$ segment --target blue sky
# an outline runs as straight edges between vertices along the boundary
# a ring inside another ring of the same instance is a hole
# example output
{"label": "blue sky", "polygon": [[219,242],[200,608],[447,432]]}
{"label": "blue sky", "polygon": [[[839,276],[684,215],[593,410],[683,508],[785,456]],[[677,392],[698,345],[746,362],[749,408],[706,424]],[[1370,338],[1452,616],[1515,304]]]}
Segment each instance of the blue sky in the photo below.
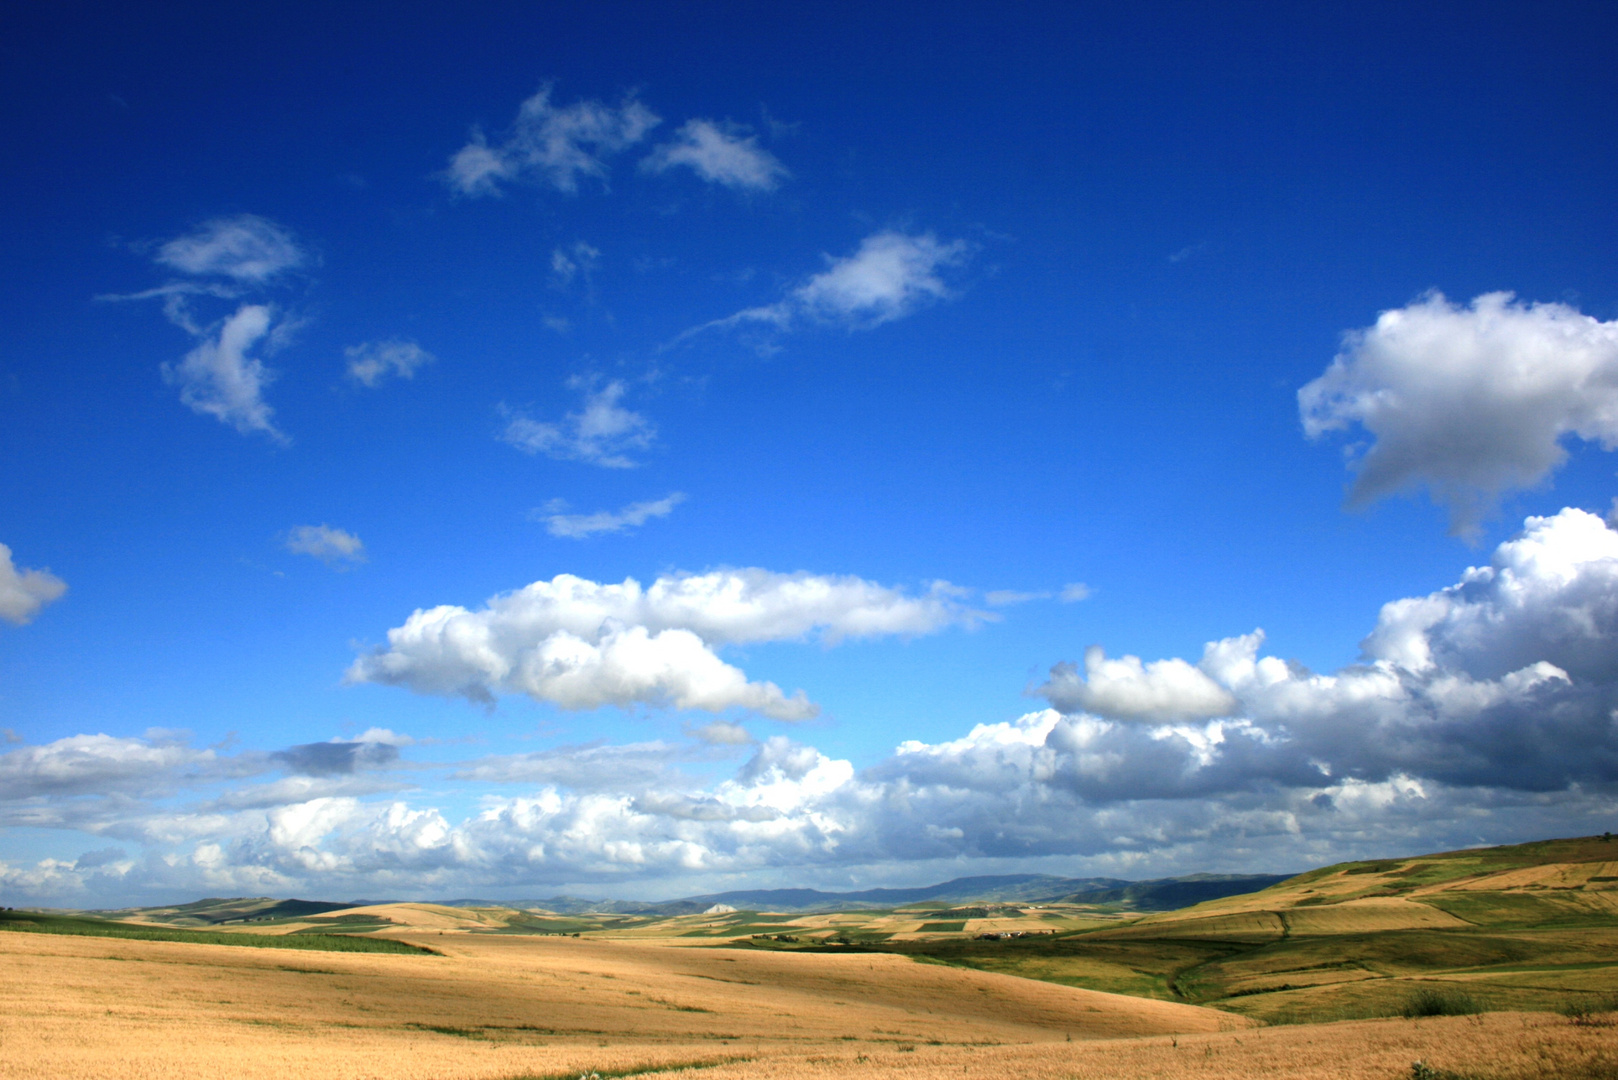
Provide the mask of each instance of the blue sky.
{"label": "blue sky", "polygon": [[1126,876],[1297,869],[1342,858],[1603,831],[1618,817],[1618,533],[1608,527],[1618,429],[1618,297],[1613,284],[1611,9],[1601,5],[1487,5],[795,6],[602,4],[448,10],[57,6],[7,15],[0,77],[14,165],[0,181],[0,544],[0,897],[85,907],[223,894],[358,896],[664,896],[750,884],[867,886],[1016,870]]}

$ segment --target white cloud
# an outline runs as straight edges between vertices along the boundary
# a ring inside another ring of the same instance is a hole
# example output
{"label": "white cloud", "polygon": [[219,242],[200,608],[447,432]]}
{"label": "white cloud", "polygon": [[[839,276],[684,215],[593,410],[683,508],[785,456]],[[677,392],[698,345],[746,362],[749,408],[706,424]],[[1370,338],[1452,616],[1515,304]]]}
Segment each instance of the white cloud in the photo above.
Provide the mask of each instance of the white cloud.
{"label": "white cloud", "polygon": [[754,742],[752,735],[742,725],[723,720],[715,720],[700,726],[687,728],[687,733],[705,743],[712,745],[745,745]]}
{"label": "white cloud", "polygon": [[661,120],[631,95],[616,107],[586,99],[566,106],[552,105],[550,84],[522,103],[514,126],[500,143],[491,145],[481,131],[474,131],[471,141],[453,156],[443,179],[455,190],[466,196],[499,195],[503,184],[526,180],[544,183],[564,192],[576,192],[582,176],[605,180],[608,170],[605,160],[640,141]]}
{"label": "white cloud", "polygon": [[375,388],[392,376],[411,380],[417,369],[437,359],[412,340],[390,339],[346,347],[344,351],[349,379],[368,388]]}
{"label": "white cloud", "polygon": [[244,305],[218,325],[216,334],[203,341],[178,364],[163,364],[163,375],[170,384],[180,386],[181,401],[197,413],[212,416],[244,433],[261,432],[282,443],[289,440],[272,422],[273,410],[263,398],[263,389],[275,377],[252,352],[269,338],[274,315],[267,305]]}
{"label": "white cloud", "polygon": [[20,568],[14,565],[11,548],[0,542],[0,619],[22,627],[32,621],[42,607],[60,598],[67,590],[67,584],[47,569]]}
{"label": "white cloud", "polygon": [[1237,708],[1236,699],[1199,669],[1179,659],[1160,660],[1144,665],[1136,655],[1107,660],[1101,646],[1091,646],[1084,654],[1085,677],[1081,678],[1073,664],[1058,665],[1052,672],[1050,681],[1039,691],[1065,712],[1083,711],[1113,719],[1165,722],[1209,719],[1233,715]]}
{"label": "white cloud", "polygon": [[682,493],[676,492],[658,500],[632,503],[617,511],[599,511],[589,514],[565,514],[565,503],[554,502],[534,515],[537,520],[544,521],[551,536],[579,539],[602,533],[620,533],[639,526],[652,519],[668,516],[687,497]]}
{"label": "white cloud", "polygon": [[308,261],[308,257],[285,228],[256,215],[244,214],[210,221],[193,232],[167,242],[159,249],[156,260],[160,264],[186,274],[209,277],[227,277],[243,284],[262,284],[286,271],[297,268]]}
{"label": "white cloud", "polygon": [[187,769],[207,769],[216,761],[213,751],[196,751],[180,743],[112,737],[104,734],[70,736],[47,744],[20,747],[0,754],[0,798],[7,802],[49,796],[105,795],[116,792],[155,793],[172,787]]}
{"label": "white cloud", "polygon": [[984,593],[984,602],[993,607],[1012,606],[1036,600],[1049,599],[1052,594],[1048,592],[1022,592],[1010,590],[995,590]]}
{"label": "white cloud", "polygon": [[480,612],[449,605],[414,612],[403,625],[388,631],[388,648],[359,657],[348,671],[348,681],[402,685],[421,693],[458,694],[486,702],[499,693],[520,693],[570,709],[647,704],[716,712],[735,707],[783,720],[808,719],[817,711],[800,692],[788,698],[772,683],[754,683],[718,657],[714,648],[727,644],[799,639],[812,635],[831,643],[846,637],[924,634],[978,617],[957,603],[946,583],[919,597],[857,578],[775,573],[753,569],[663,576],[644,589],[635,579],[607,585],[564,574],[491,599]]}
{"label": "white cloud", "polygon": [[759,323],[785,330],[801,323],[839,325],[856,329],[870,328],[906,316],[921,305],[949,298],[953,293],[939,271],[962,265],[971,256],[972,246],[960,240],[941,242],[931,233],[910,235],[887,229],[865,238],[856,253],[840,258],[825,256],[827,268],[790,291],[784,299],[766,306],[751,308],[687,332]]}
{"label": "white cloud", "polygon": [[1325,373],[1298,392],[1305,432],[1312,438],[1361,426],[1374,440],[1358,459],[1350,501],[1359,505],[1420,484],[1448,508],[1456,531],[1469,532],[1504,492],[1541,483],[1567,458],[1564,439],[1570,435],[1618,449],[1618,321],[1602,322],[1561,304],[1524,304],[1505,292],[1480,295],[1468,306],[1454,305],[1435,292],[1403,308],[1383,312],[1373,327],[1347,334],[1343,348]]}
{"label": "white cloud", "polygon": [[284,541],[284,548],[291,553],[308,555],[321,560],[329,566],[364,562],[366,558],[363,543],[358,536],[345,530],[322,524],[297,526],[289,531]]}
{"label": "white cloud", "polygon": [[628,389],[621,380],[613,380],[600,387],[594,379],[576,377],[568,382],[570,386],[583,392],[585,399],[582,409],[568,413],[560,423],[537,421],[521,413],[511,413],[500,439],[529,454],[543,454],[559,460],[573,460],[608,468],[635,468],[638,464],[628,454],[649,448],[655,438],[657,428],[644,416],[619,404]]}
{"label": "white cloud", "polygon": [[1057,596],[1062,603],[1074,603],[1083,601],[1089,598],[1092,593],[1090,587],[1083,583],[1069,583],[1062,588]]}
{"label": "white cloud", "polygon": [[[87,857],[0,868],[0,886],[31,897],[213,891],[440,896],[579,883],[703,882],[734,874],[786,884],[896,876],[902,881],[1028,869],[1141,877],[1205,870],[1299,869],[1349,858],[1602,831],[1618,811],[1618,536],[1596,515],[1573,509],[1536,519],[1448,589],[1387,603],[1365,643],[1363,662],[1323,675],[1265,654],[1260,631],[1209,642],[1199,661],[1086,658],[1084,678],[1052,679],[1052,706],[937,742],[907,741],[868,769],[780,735],[757,742],[726,719],[687,729],[692,741],[561,747],[446,766],[443,783],[519,785],[457,822],[436,806],[374,796],[404,740],[388,731],[228,760],[163,741],[84,736],[0,753],[0,824],[77,829],[149,849],[145,857],[123,858],[99,839]],[[918,597],[855,579],[726,571],[606,585],[564,576],[495,598],[477,613],[453,607],[418,613],[390,635],[389,649],[357,660],[351,679],[394,682],[425,692],[531,693],[559,704],[685,699],[698,708],[792,704],[769,684],[753,683],[714,655],[722,644],[932,630],[972,618],[949,586]],[[183,808],[157,802],[165,793],[280,766],[291,774]],[[746,754],[727,776],[708,777],[713,762]]]}
{"label": "white cloud", "polygon": [[772,154],[757,145],[757,138],[744,128],[702,119],[692,119],[676,132],[673,140],[658,147],[642,163],[642,169],[660,173],[676,167],[687,167],[708,182],[743,190],[770,191],[791,174]]}
{"label": "white cloud", "polygon": [[560,785],[576,791],[623,791],[670,787],[683,781],[672,769],[673,762],[681,755],[678,748],[661,741],[635,744],[568,746],[532,753],[491,758],[471,763],[452,774],[453,779],[481,782]]}

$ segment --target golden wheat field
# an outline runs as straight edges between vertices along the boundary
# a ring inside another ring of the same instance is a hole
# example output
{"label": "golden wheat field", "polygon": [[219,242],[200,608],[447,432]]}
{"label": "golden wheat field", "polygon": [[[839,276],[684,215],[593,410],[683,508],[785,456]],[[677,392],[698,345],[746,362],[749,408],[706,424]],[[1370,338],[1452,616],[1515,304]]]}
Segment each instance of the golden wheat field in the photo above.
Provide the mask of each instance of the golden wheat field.
{"label": "golden wheat field", "polygon": [[1106,994],[883,955],[796,954],[638,942],[434,932],[409,935],[441,951],[441,956],[317,953],[15,933],[0,935],[0,1077],[35,1080],[86,1078],[446,1078],[574,1077],[594,1072],[708,1077],[959,1076],[1054,1078],[1295,1076],[1345,1078],[1407,1076],[1418,1057],[1450,1069],[1487,1067],[1500,1077],[1553,1075],[1540,1066],[1617,1057],[1613,1027],[1571,1025],[1559,1016],[1516,1014],[1268,1028],[1217,1010]]}

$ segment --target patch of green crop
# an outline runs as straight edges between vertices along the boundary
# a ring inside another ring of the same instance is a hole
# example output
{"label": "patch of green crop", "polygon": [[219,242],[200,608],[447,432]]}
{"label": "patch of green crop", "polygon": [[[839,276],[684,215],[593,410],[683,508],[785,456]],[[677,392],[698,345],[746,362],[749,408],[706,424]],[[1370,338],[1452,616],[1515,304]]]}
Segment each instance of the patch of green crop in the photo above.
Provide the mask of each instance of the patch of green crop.
{"label": "patch of green crop", "polygon": [[433,950],[393,939],[319,933],[268,935],[149,926],[83,917],[48,915],[26,912],[0,912],[0,931],[24,932],[111,938],[142,941],[157,941],[249,947],[324,951],[437,955]]}

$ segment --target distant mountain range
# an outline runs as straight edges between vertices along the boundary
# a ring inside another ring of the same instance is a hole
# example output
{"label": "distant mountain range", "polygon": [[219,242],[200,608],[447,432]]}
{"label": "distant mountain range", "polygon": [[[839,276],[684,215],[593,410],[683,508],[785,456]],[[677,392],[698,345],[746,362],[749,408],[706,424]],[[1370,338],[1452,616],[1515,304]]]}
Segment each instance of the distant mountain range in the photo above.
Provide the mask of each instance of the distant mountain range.
{"label": "distant mountain range", "polygon": [[804,889],[738,890],[658,902],[595,900],[564,896],[526,900],[499,900],[465,899],[445,901],[446,906],[537,908],[564,914],[587,912],[669,916],[701,913],[718,904],[742,910],[788,913],[891,908],[923,904],[1024,903],[1060,902],[1115,905],[1140,912],[1172,910],[1209,900],[1260,890],[1287,879],[1291,875],[1198,875],[1142,881],[1107,878],[1064,878],[1047,875],[984,876],[960,878],[929,886],[905,889],[881,888],[841,893]]}
{"label": "distant mountain range", "polygon": [[[1047,875],[969,876],[933,885],[906,889],[880,888],[839,893],[808,889],[739,890],[654,902],[590,899],[566,896],[519,900],[459,899],[436,902],[448,907],[540,909],[561,914],[596,913],[659,916],[698,915],[718,905],[736,910],[794,913],[881,909],[925,905],[943,910],[967,905],[1057,903],[1105,904],[1142,912],[1171,911],[1208,900],[1257,891],[1288,879],[1288,875],[1198,875],[1142,881],[1107,878],[1065,878]],[[135,915],[177,924],[200,925],[292,919],[323,915],[343,909],[394,902],[389,900],[353,900],[341,902],[259,897],[255,898],[209,898],[181,905],[97,912],[102,916],[123,917]]]}

